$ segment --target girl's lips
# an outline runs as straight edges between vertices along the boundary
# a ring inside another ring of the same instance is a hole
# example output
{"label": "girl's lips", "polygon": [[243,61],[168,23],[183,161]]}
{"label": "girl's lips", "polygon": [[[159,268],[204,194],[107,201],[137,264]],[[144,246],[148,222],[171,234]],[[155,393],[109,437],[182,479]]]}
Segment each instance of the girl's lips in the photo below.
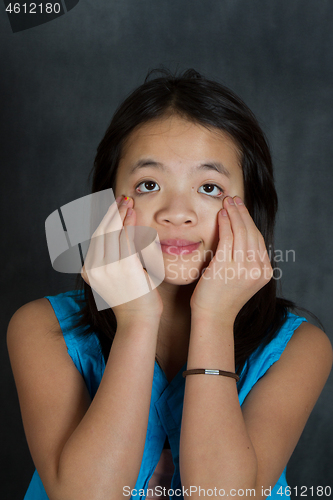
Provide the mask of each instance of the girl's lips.
{"label": "girl's lips", "polygon": [[160,240],[160,244],[162,252],[172,255],[178,255],[191,253],[199,247],[201,242],[193,242],[193,241],[178,239],[180,240],[167,239],[169,240]]}

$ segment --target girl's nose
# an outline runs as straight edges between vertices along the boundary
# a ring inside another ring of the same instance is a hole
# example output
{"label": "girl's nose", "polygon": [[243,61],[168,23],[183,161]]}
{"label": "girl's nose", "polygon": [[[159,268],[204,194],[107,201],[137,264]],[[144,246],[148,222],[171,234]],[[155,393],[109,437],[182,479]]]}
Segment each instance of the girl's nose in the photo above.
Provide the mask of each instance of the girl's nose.
{"label": "girl's nose", "polygon": [[158,211],[156,215],[157,220],[159,224],[166,225],[171,225],[180,226],[184,224],[189,225],[195,225],[197,222],[197,215],[191,203],[187,202],[183,199],[182,201],[178,199],[171,199],[167,200],[165,206]]}

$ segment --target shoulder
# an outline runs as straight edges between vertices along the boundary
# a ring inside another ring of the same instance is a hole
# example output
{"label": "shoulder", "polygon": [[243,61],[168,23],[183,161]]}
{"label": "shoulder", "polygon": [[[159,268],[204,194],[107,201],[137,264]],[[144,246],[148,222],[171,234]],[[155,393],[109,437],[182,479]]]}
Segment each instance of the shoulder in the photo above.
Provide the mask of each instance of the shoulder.
{"label": "shoulder", "polygon": [[279,358],[274,362],[252,390],[252,395],[246,399],[252,399],[256,394],[259,398],[266,398],[274,407],[278,400],[281,411],[285,408],[286,413],[294,412],[297,416],[297,409],[303,408],[306,412],[311,411],[324,387],[332,368],[333,360],[333,352],[331,343],[327,335],[319,328],[308,322],[302,322],[294,331]]}
{"label": "shoulder", "polygon": [[55,332],[61,332],[60,326],[53,308],[50,303],[46,298],[41,298],[27,303],[20,307],[12,316],[8,325],[8,336],[12,337],[19,327],[28,327],[34,325],[34,327],[42,326],[50,328]]}
{"label": "shoulder", "polygon": [[314,405],[322,390],[326,382],[332,368],[333,360],[333,354],[332,345],[327,335],[319,328],[308,322],[302,322],[294,331],[279,358],[269,369],[263,378],[267,383],[271,382],[277,386],[281,385],[286,392],[292,394],[293,387],[298,384],[299,395],[308,389],[311,393],[303,395],[309,399],[309,404]]}
{"label": "shoulder", "polygon": [[332,345],[327,335],[324,331],[312,324],[308,322],[303,322],[296,328],[293,336],[291,340],[299,342],[308,343],[310,342],[314,344],[318,344],[318,346],[323,346],[328,349],[331,355],[333,351],[332,349]]}
{"label": "shoulder", "polygon": [[312,371],[316,378],[325,382],[331,370],[333,362],[333,351],[331,342],[326,333],[314,325],[308,322],[303,322],[296,328],[279,361],[279,365],[288,364],[292,363],[295,367],[298,366],[304,370]]}
{"label": "shoulder", "polygon": [[42,331],[49,334],[50,338],[54,333],[54,338],[61,338],[75,327],[76,313],[80,312],[84,303],[83,293],[72,289],[71,291],[60,293],[53,296],[49,296],[32,301],[21,306],[13,315],[9,322],[7,336],[7,343],[18,338],[22,335],[21,330],[25,332],[24,338],[26,337],[27,331],[31,330],[30,334],[32,337]]}
{"label": "shoulder", "polygon": [[283,347],[283,351],[254,386],[245,400],[244,408],[248,407],[250,402],[256,400],[260,402],[266,400],[270,409],[275,408],[275,414],[277,401],[279,401],[279,407],[282,413],[285,409],[286,414],[297,413],[302,407],[307,412],[311,411],[324,387],[332,368],[333,360],[333,352],[331,343],[327,335],[319,328],[308,322],[302,322],[292,333],[288,342]]}
{"label": "shoulder", "polygon": [[262,350],[255,353],[251,361],[249,374],[244,381],[247,401],[249,397],[248,392],[254,393],[259,393],[261,388],[266,388],[269,393],[273,387],[277,390],[280,388],[288,393],[295,384],[299,384],[299,388],[304,388],[307,383],[310,388],[314,403],[323,388],[332,368],[333,360],[333,354],[332,345],[327,335],[319,328],[308,322],[303,318],[294,314],[290,314],[276,337]]}
{"label": "shoulder", "polygon": [[32,348],[39,348],[47,343],[52,344],[56,342],[60,348],[65,352],[65,343],[59,323],[55,313],[49,301],[45,298],[41,298],[27,303],[22,306],[14,313],[9,322],[7,332],[7,345],[10,358],[12,363],[17,357],[19,358],[27,353],[30,353]]}
{"label": "shoulder", "polygon": [[27,303],[21,306],[13,315],[9,323],[10,326],[18,324],[22,322],[29,321],[38,321],[42,320],[50,324],[56,322],[56,316],[50,303],[46,298],[40,298]]}

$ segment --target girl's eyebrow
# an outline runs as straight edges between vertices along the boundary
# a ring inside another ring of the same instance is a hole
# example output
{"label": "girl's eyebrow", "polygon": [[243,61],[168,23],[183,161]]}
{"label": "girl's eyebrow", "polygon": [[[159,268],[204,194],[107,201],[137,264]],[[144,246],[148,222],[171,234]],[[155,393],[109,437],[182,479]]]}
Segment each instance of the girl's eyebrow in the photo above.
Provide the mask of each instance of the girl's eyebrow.
{"label": "girl's eyebrow", "polygon": [[[229,178],[230,178],[230,173],[227,169],[222,163],[213,161],[208,161],[193,167],[192,170],[213,170]],[[146,167],[154,167],[159,169],[165,171],[169,170],[167,166],[160,162],[158,162],[148,158],[149,159],[141,159],[136,162],[133,166],[130,171],[130,175],[138,169]]]}

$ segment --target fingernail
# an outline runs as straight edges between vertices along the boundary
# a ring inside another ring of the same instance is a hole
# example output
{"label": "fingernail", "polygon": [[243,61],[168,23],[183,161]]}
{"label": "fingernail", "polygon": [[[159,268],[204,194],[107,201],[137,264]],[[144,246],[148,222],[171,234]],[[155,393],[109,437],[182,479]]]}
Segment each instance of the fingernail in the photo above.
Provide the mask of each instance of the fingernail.
{"label": "fingernail", "polygon": [[121,196],[123,195],[119,196],[118,196],[115,200],[117,204],[119,204],[123,197]]}
{"label": "fingernail", "polygon": [[126,216],[127,215],[128,216],[132,215],[133,211],[133,209],[132,208],[128,208]]}
{"label": "fingernail", "polygon": [[221,210],[222,216],[227,216],[228,215],[226,210],[224,209]]}
{"label": "fingernail", "polygon": [[124,197],[122,204],[125,205],[129,203],[130,198],[128,197]]}
{"label": "fingernail", "polygon": [[232,197],[228,197],[227,200],[230,205],[235,205],[234,201]]}
{"label": "fingernail", "polygon": [[235,196],[235,201],[237,205],[243,205],[242,199],[241,198],[237,196],[236,198]]}

